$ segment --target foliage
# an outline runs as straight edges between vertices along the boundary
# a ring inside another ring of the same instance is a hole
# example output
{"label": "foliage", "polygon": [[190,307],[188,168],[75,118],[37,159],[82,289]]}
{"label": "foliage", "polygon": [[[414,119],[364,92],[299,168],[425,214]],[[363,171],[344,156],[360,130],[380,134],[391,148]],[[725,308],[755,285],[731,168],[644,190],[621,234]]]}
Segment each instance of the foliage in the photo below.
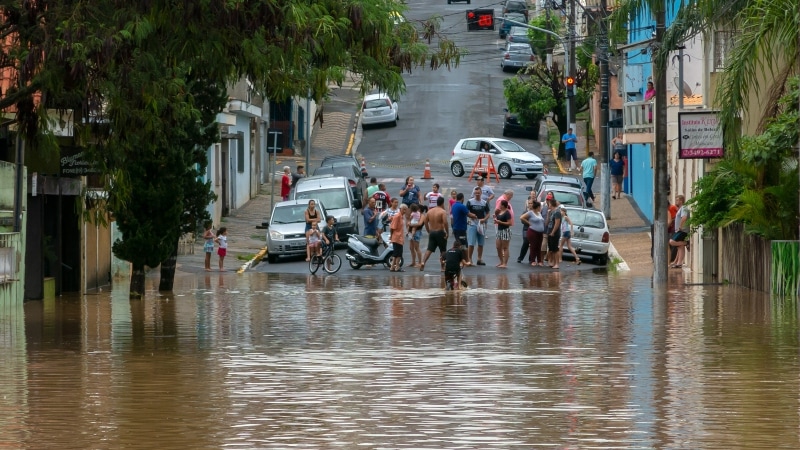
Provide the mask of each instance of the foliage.
{"label": "foliage", "polygon": [[[523,76],[519,76],[504,80],[504,94],[509,110],[518,115],[521,124],[528,126],[535,124],[548,114],[552,113],[561,134],[565,133],[567,129],[566,106],[566,93],[564,76],[562,67],[554,63],[550,69],[541,63],[528,67]],[[587,110],[589,106],[589,101],[599,78],[598,66],[591,65],[576,72],[576,93],[575,97],[576,113]]]}
{"label": "foliage", "polygon": [[[528,29],[528,35],[530,42],[532,48],[537,57],[544,59],[546,54],[554,52],[553,44],[558,45],[558,43],[553,37],[546,33],[532,29]],[[542,14],[530,20],[530,25],[540,28],[552,31],[560,35],[564,34],[564,24],[560,17],[554,13],[548,15]],[[546,46],[548,42],[552,43],[550,47]]]}

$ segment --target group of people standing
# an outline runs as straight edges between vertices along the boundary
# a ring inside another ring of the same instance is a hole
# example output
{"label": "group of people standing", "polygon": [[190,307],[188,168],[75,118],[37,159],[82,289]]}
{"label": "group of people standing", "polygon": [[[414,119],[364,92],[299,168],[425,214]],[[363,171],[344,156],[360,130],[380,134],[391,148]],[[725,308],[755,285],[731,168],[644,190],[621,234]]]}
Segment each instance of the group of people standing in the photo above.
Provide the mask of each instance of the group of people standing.
{"label": "group of people standing", "polygon": [[[497,197],[491,187],[486,185],[484,177],[479,176],[469,198],[463,193],[452,190],[448,200],[440,191],[440,186],[434,182],[431,191],[424,194],[409,176],[395,198],[391,196],[383,185],[373,178],[367,192],[369,201],[364,209],[364,236],[379,238],[379,232],[388,227],[390,244],[394,251],[390,272],[404,272],[401,262],[407,240],[411,255],[410,267],[417,267],[423,272],[430,257],[438,250],[440,266],[450,288],[457,289],[460,283],[461,267],[484,266],[484,250],[489,224],[494,226],[495,246],[499,262],[496,267],[507,268],[510,257],[510,245],[515,216],[511,202],[515,192],[507,189]],[[522,263],[525,256],[529,254],[528,262],[533,266],[544,266],[545,260],[551,268],[558,269],[561,258],[561,247],[566,245],[575,257],[576,265],[581,262],[571,244],[572,223],[563,208],[550,193],[545,205],[539,204],[533,192],[525,205],[525,210],[519,218],[523,225],[523,245],[517,262]],[[420,247],[423,231],[428,232],[428,243],[424,253]],[[449,235],[453,234],[453,246],[447,250]]]}

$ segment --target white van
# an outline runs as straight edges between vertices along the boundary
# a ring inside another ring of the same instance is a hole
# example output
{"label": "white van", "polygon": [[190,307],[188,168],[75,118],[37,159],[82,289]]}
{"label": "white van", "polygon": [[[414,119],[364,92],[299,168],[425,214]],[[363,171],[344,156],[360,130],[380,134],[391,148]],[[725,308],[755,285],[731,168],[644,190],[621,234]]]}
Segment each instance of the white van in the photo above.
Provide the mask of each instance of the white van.
{"label": "white van", "polygon": [[359,234],[359,211],[362,207],[361,201],[354,198],[348,179],[340,176],[320,175],[301,179],[297,181],[292,195],[294,200],[309,199],[315,199],[322,203],[328,215],[334,216],[337,221],[337,228],[340,241],[346,242],[349,234]]}

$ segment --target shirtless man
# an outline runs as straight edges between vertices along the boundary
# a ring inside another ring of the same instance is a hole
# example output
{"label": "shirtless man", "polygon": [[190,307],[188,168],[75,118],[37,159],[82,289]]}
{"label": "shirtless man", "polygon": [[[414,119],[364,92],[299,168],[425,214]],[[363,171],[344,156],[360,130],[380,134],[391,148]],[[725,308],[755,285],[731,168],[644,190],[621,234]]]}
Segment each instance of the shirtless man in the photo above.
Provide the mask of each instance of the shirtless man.
{"label": "shirtless man", "polygon": [[437,207],[428,210],[425,226],[429,234],[428,246],[420,266],[420,271],[424,270],[425,264],[433,252],[438,248],[440,252],[440,262],[442,266],[442,270],[444,270],[444,256],[447,249],[448,231],[449,228],[447,219],[448,215],[444,207],[444,197],[440,196],[437,199]]}

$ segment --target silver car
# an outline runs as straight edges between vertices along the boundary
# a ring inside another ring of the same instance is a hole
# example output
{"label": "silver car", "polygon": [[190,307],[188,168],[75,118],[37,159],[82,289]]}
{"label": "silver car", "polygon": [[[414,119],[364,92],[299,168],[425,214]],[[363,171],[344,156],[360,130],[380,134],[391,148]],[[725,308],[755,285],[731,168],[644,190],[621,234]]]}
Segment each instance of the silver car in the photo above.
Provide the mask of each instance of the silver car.
{"label": "silver car", "polygon": [[[594,262],[600,265],[607,265],[610,242],[610,236],[605,217],[601,211],[590,209],[571,207],[565,207],[568,216],[572,222],[573,226],[572,245],[579,256],[588,256],[592,258]],[[565,246],[564,254],[570,254]]]}
{"label": "silver car", "polygon": [[[277,203],[273,208],[267,231],[267,258],[270,263],[275,263],[282,256],[306,255],[305,220],[305,212],[311,199],[300,199],[281,202]],[[316,206],[317,214],[323,226],[326,213],[323,205],[317,201]]]}
{"label": "silver car", "polygon": [[501,67],[504,72],[511,70],[517,71],[535,62],[535,57],[529,44],[518,44],[509,42],[503,50],[503,56],[501,60]]}

